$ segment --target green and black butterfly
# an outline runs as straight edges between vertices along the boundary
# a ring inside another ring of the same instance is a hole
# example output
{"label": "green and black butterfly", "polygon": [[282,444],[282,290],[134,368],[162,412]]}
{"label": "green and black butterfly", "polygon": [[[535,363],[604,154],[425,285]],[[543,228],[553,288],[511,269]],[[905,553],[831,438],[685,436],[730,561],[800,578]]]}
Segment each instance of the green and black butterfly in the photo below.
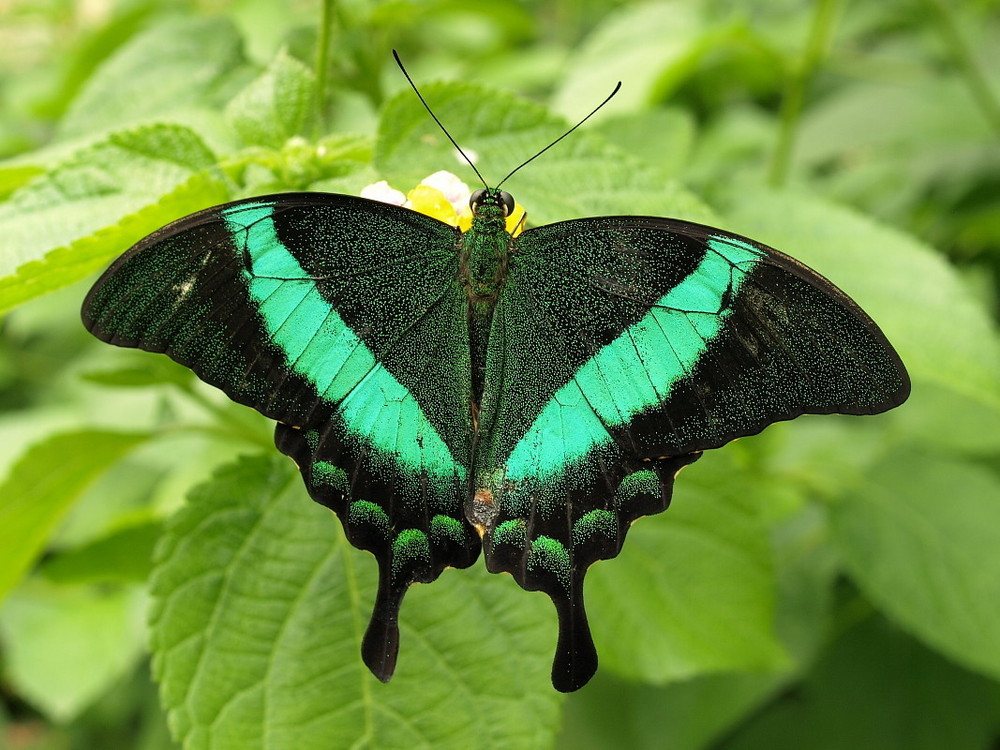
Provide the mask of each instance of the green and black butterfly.
{"label": "green and black butterfly", "polygon": [[551,679],[558,690],[575,691],[593,676],[598,661],[584,610],[583,579],[590,564],[619,554],[631,521],[666,509],[676,473],[707,450],[804,413],[875,414],[900,405],[910,393],[906,370],[877,325],[844,293],[802,263],[752,240],[688,221],[640,216],[584,218],[531,228],[514,238],[504,227],[514,203],[509,194],[492,187],[472,194],[473,226],[466,232],[402,207],[339,194],[293,193],[253,198],[210,208],[174,222],[139,242],[106,271],[83,303],[83,322],[94,335],[110,343],[165,353],[238,401],[277,421],[276,446],[297,462],[312,498],[336,512],[352,545],[372,552],[379,563],[379,589],[361,653],[375,676],[387,681],[394,671],[399,643],[398,611],[410,584],[434,581],[445,567],[467,568],[483,552],[490,572],[508,571],[523,588],[548,593],[559,615],[559,637]]}

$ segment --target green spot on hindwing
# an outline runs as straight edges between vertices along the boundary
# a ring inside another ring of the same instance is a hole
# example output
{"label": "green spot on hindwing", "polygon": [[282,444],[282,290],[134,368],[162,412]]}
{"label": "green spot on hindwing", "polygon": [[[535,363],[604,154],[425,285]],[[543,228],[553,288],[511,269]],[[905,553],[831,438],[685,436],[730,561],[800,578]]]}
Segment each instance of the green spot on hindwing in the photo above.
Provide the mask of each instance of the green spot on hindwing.
{"label": "green spot on hindwing", "polygon": [[571,570],[572,566],[569,552],[563,544],[557,540],[547,536],[539,536],[532,543],[527,566],[529,570],[543,571],[554,575],[568,592],[571,587]]}
{"label": "green spot on hindwing", "polygon": [[618,533],[616,516],[608,510],[596,509],[587,513],[577,520],[572,529],[572,541],[574,547],[581,546],[589,542],[598,534],[603,535],[608,541],[616,541]]}
{"label": "green spot on hindwing", "polygon": [[439,515],[434,516],[431,520],[429,529],[432,540],[435,544],[444,545],[450,542],[458,545],[462,545],[466,543],[466,527],[459,521],[449,516]]}
{"label": "green spot on hindwing", "polygon": [[311,451],[315,452],[318,448],[320,443],[320,436],[318,431],[314,429],[304,431],[304,438]]}
{"label": "green spot on hindwing", "polygon": [[369,501],[360,500],[351,503],[348,508],[348,516],[347,521],[349,526],[365,526],[377,529],[386,539],[390,532],[390,519],[382,508],[378,505]]}
{"label": "green spot on hindwing", "polygon": [[617,489],[614,496],[614,504],[616,509],[627,513],[630,508],[640,503],[640,497],[644,500],[651,497],[656,498],[661,494],[659,477],[652,470],[644,469],[632,473],[625,477]]}
{"label": "green spot on hindwing", "polygon": [[493,544],[500,545],[506,544],[520,548],[524,546],[526,542],[526,526],[523,519],[518,518],[505,521],[494,528],[492,535]]}
{"label": "green spot on hindwing", "polygon": [[331,463],[321,460],[313,463],[312,470],[312,480],[315,484],[326,486],[346,494],[349,492],[349,483],[346,472],[342,469]]}
{"label": "green spot on hindwing", "polygon": [[392,578],[397,581],[404,570],[410,570],[417,566],[429,566],[431,561],[431,554],[428,536],[422,531],[413,528],[400,531],[392,545]]}

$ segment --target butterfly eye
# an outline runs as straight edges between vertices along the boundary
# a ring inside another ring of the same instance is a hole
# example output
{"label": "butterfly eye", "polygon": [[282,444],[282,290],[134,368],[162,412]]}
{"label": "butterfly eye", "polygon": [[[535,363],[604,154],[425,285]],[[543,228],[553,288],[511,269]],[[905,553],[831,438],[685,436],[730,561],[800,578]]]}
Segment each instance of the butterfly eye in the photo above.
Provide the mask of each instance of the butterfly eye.
{"label": "butterfly eye", "polygon": [[514,211],[515,203],[511,194],[504,191],[500,191],[499,196],[501,202],[504,208],[504,215],[508,216]]}
{"label": "butterfly eye", "polygon": [[482,204],[484,198],[486,197],[487,191],[483,189],[479,189],[472,192],[469,203],[471,209],[474,211]]}

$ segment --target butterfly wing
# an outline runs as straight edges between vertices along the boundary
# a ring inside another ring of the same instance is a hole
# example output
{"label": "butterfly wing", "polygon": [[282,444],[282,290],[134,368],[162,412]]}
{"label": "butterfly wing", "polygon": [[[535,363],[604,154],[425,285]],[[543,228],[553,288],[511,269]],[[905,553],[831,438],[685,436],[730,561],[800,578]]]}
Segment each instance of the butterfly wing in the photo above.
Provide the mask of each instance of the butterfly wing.
{"label": "butterfly wing", "polygon": [[373,616],[362,648],[366,664],[384,681],[393,673],[398,645],[397,617],[403,594],[412,582],[434,580],[445,566],[466,567],[478,557],[479,540],[464,521],[462,508],[467,492],[471,444],[469,349],[464,296],[457,284],[456,229],[414,211],[340,194],[280,194],[236,202],[194,214],[149,236],[117,260],[92,289],[83,306],[84,323],[93,334],[110,343],[165,353],[235,399],[278,421],[275,443],[298,464],[313,498],[338,513],[351,544],[374,553],[380,565],[380,584]]}
{"label": "butterfly wing", "polygon": [[909,394],[909,382],[901,361],[874,322],[850,299],[820,275],[781,253],[752,241],[700,225],[649,217],[607,217],[564,222],[533,229],[519,237],[491,331],[475,467],[475,516],[479,518],[489,570],[510,572],[525,589],[541,589],[552,597],[561,620],[553,680],[559,690],[573,690],[585,683],[596,669],[596,656],[587,626],[581,587],[590,563],[618,555],[631,520],[667,508],[676,472],[705,450],[762,430],[768,424],[807,413],[873,414],[900,404]]}

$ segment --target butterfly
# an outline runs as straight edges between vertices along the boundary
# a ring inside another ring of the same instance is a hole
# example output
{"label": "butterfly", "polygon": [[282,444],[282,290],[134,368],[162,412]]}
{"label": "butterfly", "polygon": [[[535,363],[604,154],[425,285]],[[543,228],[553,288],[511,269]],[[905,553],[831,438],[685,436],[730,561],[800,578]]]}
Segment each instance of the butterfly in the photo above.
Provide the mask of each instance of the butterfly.
{"label": "butterfly", "polygon": [[275,446],[297,463],[312,499],[335,511],[351,544],[376,556],[379,586],[361,651],[365,664],[385,682],[398,661],[400,605],[411,583],[434,581],[445,567],[467,568],[483,553],[488,571],[510,573],[522,588],[547,593],[560,621],[551,680],[559,691],[577,690],[594,675],[598,662],[584,607],[583,578],[593,562],[618,556],[632,521],[667,509],[677,473],[708,450],[805,413],[876,414],[900,405],[909,396],[909,378],[899,357],[871,317],[828,280],[791,257],[746,237],[682,220],[642,216],[608,216],[568,220],[511,233],[506,225],[515,201],[498,186],[471,194],[472,228],[462,230],[403,207],[342,194],[286,193],[239,200],[183,217],[142,240],[113,263],[87,295],[81,315],[88,330],[107,343],[165,353],[238,401],[276,421]]}

